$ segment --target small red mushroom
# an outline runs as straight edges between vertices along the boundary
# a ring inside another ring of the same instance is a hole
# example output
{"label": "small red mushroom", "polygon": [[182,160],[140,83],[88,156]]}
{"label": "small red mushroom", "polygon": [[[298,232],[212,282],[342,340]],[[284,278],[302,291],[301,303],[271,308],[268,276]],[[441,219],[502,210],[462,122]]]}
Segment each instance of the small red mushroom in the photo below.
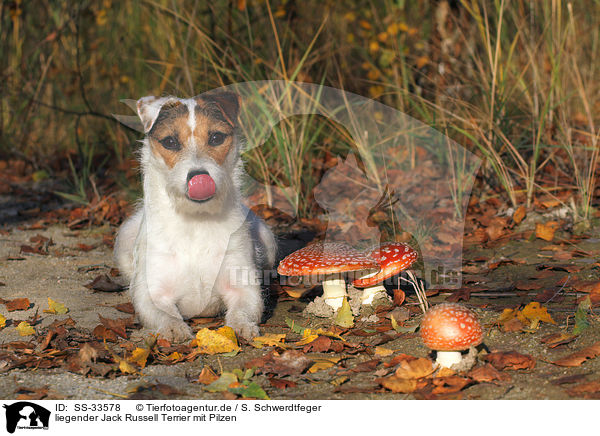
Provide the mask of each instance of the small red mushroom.
{"label": "small red mushroom", "polygon": [[330,243],[317,242],[309,245],[289,255],[281,261],[278,267],[278,274],[292,276],[322,276],[323,300],[336,311],[342,305],[343,299],[346,295],[346,283],[342,274],[346,272],[368,270],[379,270],[379,266],[375,260],[356,250],[347,244],[334,242]]}
{"label": "small red mushroom", "polygon": [[432,307],[424,315],[420,328],[420,334],[424,344],[429,348],[438,352],[436,360],[441,366],[448,367],[461,362],[462,358],[461,351],[469,349],[480,344],[483,338],[483,330],[474,312],[460,304],[452,303],[443,303]]}
{"label": "small red mushroom", "polygon": [[386,242],[371,251],[368,256],[376,260],[382,268],[378,273],[371,273],[353,281],[353,286],[360,288],[364,288],[362,299],[362,304],[370,304],[373,302],[375,295],[381,292],[385,293],[386,290],[382,283],[388,278],[395,275],[408,268],[417,260],[418,252],[407,244],[395,242]]}

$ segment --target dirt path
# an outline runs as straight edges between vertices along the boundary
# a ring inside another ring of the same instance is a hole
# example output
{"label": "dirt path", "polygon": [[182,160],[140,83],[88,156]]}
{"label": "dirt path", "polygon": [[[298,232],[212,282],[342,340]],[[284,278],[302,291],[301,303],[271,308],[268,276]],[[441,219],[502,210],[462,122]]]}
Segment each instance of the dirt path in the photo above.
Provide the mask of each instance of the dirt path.
{"label": "dirt path", "polygon": [[[376,322],[357,322],[353,329],[342,333],[346,345],[328,349],[293,347],[302,337],[291,330],[286,321],[291,319],[303,327],[331,329],[330,321],[305,316],[302,311],[310,298],[294,299],[281,294],[272,316],[263,328],[264,333],[285,333],[293,361],[309,360],[299,371],[289,362],[270,366],[266,357],[274,347],[256,348],[246,343],[234,357],[198,355],[190,361],[171,364],[156,357],[133,374],[123,375],[114,356],[127,357],[135,346],[142,346],[149,333],[134,325],[127,327],[127,338],[107,345],[111,353],[105,358],[104,375],[72,366],[71,361],[86,341],[102,344],[91,332],[100,324],[99,315],[107,319],[130,318],[113,306],[129,302],[125,292],[95,292],[82,286],[102,274],[110,275],[112,250],[103,241],[104,236],[115,231],[108,226],[73,232],[61,225],[42,230],[23,230],[13,227],[0,236],[0,294],[5,301],[27,297],[31,304],[29,309],[9,312],[5,305],[0,305],[0,313],[9,320],[0,334],[0,397],[10,400],[22,394],[30,398],[105,399],[131,397],[158,398],[220,398],[236,397],[230,392],[206,392],[205,385],[196,382],[203,368],[208,367],[217,373],[242,369],[249,360],[260,358],[257,373],[250,378],[271,398],[294,399],[371,399],[446,397],[476,399],[563,399],[586,396],[596,397],[600,359],[592,358],[579,366],[563,367],[548,363],[600,341],[600,329],[593,314],[588,316],[590,326],[580,335],[566,344],[551,349],[541,341],[552,333],[570,333],[578,295],[566,286],[559,293],[561,278],[598,280],[598,270],[585,255],[569,261],[576,273],[540,267],[558,263],[548,258],[553,253],[542,250],[545,241],[519,241],[467,252],[467,259],[491,259],[486,262],[465,262],[473,273],[464,277],[473,294],[465,303],[476,310],[486,327],[485,344],[488,350],[510,351],[530,356],[535,367],[510,371],[510,366],[489,382],[465,376],[466,386],[456,391],[445,385],[437,392],[395,393],[381,387],[380,380],[393,374],[400,356],[426,357],[429,353],[415,333],[397,333],[391,328],[385,311],[380,312]],[[535,330],[506,332],[494,325],[503,309],[524,306],[544,289],[557,296],[545,304],[556,324],[542,323]],[[23,253],[22,245],[33,246],[37,234],[53,240],[46,255]],[[44,349],[42,344],[54,322],[72,318],[61,338],[59,333]],[[36,312],[39,318],[34,326],[37,335],[20,337],[15,327],[21,321],[35,318]],[[66,315],[45,314],[49,297],[70,309]],[[406,325],[415,325],[421,318],[409,294],[407,307],[411,309]],[[320,371],[306,372],[313,363],[331,361]],[[578,248],[588,250],[596,246],[596,240],[588,238]],[[450,295],[440,294],[431,298],[432,303],[444,301]],[[480,353],[478,367],[484,367],[486,350]],[[492,269],[494,259],[506,259]],[[529,291],[517,289],[526,287],[521,282],[530,282]],[[163,355],[171,349],[152,351]],[[487,293],[497,298],[476,297]],[[284,348],[276,348],[283,356]]]}

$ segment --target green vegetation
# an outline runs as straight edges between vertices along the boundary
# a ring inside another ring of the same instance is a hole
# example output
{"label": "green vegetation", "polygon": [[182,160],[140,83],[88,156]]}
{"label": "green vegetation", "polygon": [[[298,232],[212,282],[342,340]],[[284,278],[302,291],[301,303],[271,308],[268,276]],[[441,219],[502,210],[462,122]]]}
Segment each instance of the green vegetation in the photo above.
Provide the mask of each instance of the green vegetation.
{"label": "green vegetation", "polygon": [[[62,168],[74,187],[71,195],[81,200],[95,189],[93,172],[108,166],[120,166],[130,158],[138,135],[115,123],[110,114],[128,112],[118,100],[152,94],[189,96],[235,82],[271,79],[320,83],[375,98],[434,127],[485,158],[482,175],[487,184],[514,204],[530,206],[539,192],[558,196],[563,188],[576,193],[569,205],[584,222],[590,217],[600,161],[600,57],[600,1],[594,0],[571,2],[558,0],[432,1],[419,0],[305,1],[226,0],[213,2],[156,0],[56,2],[51,0],[13,1],[0,3],[0,93],[0,154],[30,159],[35,168],[57,175],[50,158],[73,156]],[[249,152],[250,172],[275,185],[296,186],[311,173],[312,157],[325,155],[333,136],[337,147],[351,146],[351,138],[337,126],[309,117],[299,117],[280,123],[268,143]],[[305,197],[296,199],[302,214],[308,214]]]}

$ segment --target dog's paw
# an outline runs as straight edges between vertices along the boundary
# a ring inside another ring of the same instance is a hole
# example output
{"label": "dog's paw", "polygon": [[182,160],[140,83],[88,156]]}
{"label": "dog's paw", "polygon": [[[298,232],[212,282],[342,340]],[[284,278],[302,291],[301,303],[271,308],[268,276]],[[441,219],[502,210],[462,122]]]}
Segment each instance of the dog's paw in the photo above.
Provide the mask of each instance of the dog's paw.
{"label": "dog's paw", "polygon": [[168,322],[159,328],[157,332],[159,336],[172,342],[184,342],[193,338],[193,333],[191,329],[184,321],[178,320],[173,320]]}
{"label": "dog's paw", "polygon": [[259,327],[255,324],[248,322],[236,322],[226,324],[231,327],[235,332],[239,336],[249,341],[251,341],[254,337],[259,336],[260,332]]}

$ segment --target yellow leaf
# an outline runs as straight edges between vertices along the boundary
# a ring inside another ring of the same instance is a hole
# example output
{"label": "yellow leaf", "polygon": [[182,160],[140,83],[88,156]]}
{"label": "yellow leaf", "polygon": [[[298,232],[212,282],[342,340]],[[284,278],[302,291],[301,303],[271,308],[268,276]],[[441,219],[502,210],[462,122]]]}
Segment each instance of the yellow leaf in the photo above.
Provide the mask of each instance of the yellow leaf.
{"label": "yellow leaf", "polygon": [[65,314],[70,310],[63,305],[65,304],[57,302],[48,297],[48,302],[49,308],[48,310],[44,310],[42,311],[46,313],[57,314]]}
{"label": "yellow leaf", "polygon": [[308,328],[304,330],[302,334],[303,338],[299,341],[294,344],[297,346],[303,346],[308,344],[317,339],[319,336],[318,334],[313,332],[311,329]]}
{"label": "yellow leaf", "polygon": [[127,374],[134,374],[138,372],[136,368],[124,359],[119,359],[119,369],[122,373]]}
{"label": "yellow leaf", "polygon": [[335,320],[335,324],[341,327],[348,328],[353,327],[354,323],[354,319],[351,308],[346,297],[344,297],[342,305],[338,310]]}
{"label": "yellow leaf", "polygon": [[227,326],[224,326],[215,331],[207,328],[204,328],[198,331],[196,335],[196,343],[200,353],[208,354],[229,353],[227,352],[239,351],[240,347],[239,346],[234,332],[232,328]]}
{"label": "yellow leaf", "polygon": [[277,334],[267,333],[267,334],[253,338],[252,345],[256,348],[261,348],[267,346],[274,346],[285,347],[284,341],[287,334]]}
{"label": "yellow leaf", "polygon": [[369,51],[372,53],[374,53],[378,51],[379,49],[379,43],[376,41],[371,41],[369,45]]}
{"label": "yellow leaf", "polygon": [[375,355],[377,356],[381,356],[383,357],[388,356],[394,353],[394,351],[393,350],[382,347],[376,346],[375,349]]}
{"label": "yellow leaf", "polygon": [[33,327],[28,323],[24,321],[20,323],[19,323],[16,329],[18,332],[20,336],[26,336],[35,334],[35,331]]}
{"label": "yellow leaf", "polygon": [[497,323],[503,325],[517,316],[518,310],[516,309],[505,308],[502,313],[497,319]]}
{"label": "yellow leaf", "polygon": [[146,364],[148,358],[150,354],[150,349],[138,347],[132,351],[131,357],[127,360],[132,363],[136,363],[138,365],[142,368],[144,368]]}
{"label": "yellow leaf", "polygon": [[421,68],[422,68],[430,62],[429,58],[426,56],[420,56],[416,61],[416,67],[420,69]]}
{"label": "yellow leaf", "polygon": [[2,315],[0,313],[0,328],[6,327],[5,326],[6,322],[6,318]]}
{"label": "yellow leaf", "polygon": [[524,317],[528,320],[533,322],[538,321],[554,324],[556,323],[548,312],[546,307],[541,306],[540,302],[531,302],[523,308],[521,312]]}
{"label": "yellow leaf", "polygon": [[555,232],[558,227],[558,223],[555,221],[551,221],[546,223],[536,223],[536,227],[535,231],[536,237],[537,237],[546,241],[552,241],[554,237]]}
{"label": "yellow leaf", "polygon": [[316,362],[308,369],[307,373],[313,373],[322,370],[327,369],[332,367],[336,364],[342,359],[340,358],[321,358],[317,359],[312,359]]}
{"label": "yellow leaf", "polygon": [[167,360],[171,360],[176,361],[182,359],[183,355],[181,353],[177,352],[172,352],[171,354],[167,356]]}

